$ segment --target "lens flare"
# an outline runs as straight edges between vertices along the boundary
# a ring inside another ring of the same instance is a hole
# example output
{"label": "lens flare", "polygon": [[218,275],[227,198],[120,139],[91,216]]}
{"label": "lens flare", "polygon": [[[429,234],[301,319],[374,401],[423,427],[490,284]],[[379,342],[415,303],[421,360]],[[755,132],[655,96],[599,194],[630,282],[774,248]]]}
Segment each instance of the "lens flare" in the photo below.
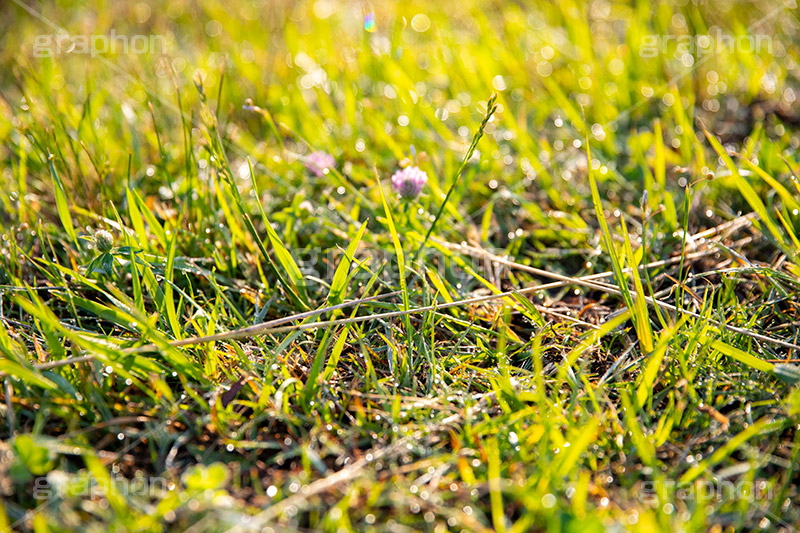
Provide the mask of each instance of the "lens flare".
{"label": "lens flare", "polygon": [[374,32],[376,28],[375,16],[374,13],[367,13],[364,18],[364,27],[367,32]]}

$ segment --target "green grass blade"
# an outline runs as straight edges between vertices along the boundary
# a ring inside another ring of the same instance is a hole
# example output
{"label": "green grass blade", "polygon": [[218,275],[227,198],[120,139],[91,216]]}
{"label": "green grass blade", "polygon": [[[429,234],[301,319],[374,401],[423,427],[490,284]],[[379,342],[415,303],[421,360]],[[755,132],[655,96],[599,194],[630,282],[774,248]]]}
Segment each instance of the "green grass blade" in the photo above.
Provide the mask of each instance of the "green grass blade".
{"label": "green grass blade", "polygon": [[57,212],[65,232],[73,243],[77,246],[77,236],[71,218],[67,196],[54,164],[54,156],[51,155],[48,159],[48,164],[53,180],[53,187],[55,196]]}
{"label": "green grass blade", "polygon": [[[304,310],[311,309],[305,292],[304,281],[299,268],[273,228],[259,199],[257,204],[271,244],[280,264],[288,276],[288,280],[283,274],[267,251],[250,217],[244,209],[244,205],[235,183],[230,183],[235,198],[250,234],[255,240],[271,272],[276,276],[295,305]],[[248,162],[251,181],[256,198],[259,197],[252,161],[248,158]]]}
{"label": "green grass blade", "polygon": [[488,481],[492,518],[495,532],[500,533],[506,531],[506,520],[502,494],[501,459],[497,440],[494,436],[485,441],[485,447],[488,460]]}
{"label": "green grass blade", "polygon": [[181,339],[183,329],[178,319],[174,300],[173,285],[174,269],[177,237],[178,233],[174,230],[173,237],[169,242],[167,262],[165,267],[164,290],[163,288],[164,297],[163,304],[172,333],[176,340]]}
{"label": "green grass blade", "polygon": [[419,247],[414,255],[414,259],[418,258],[428,241],[431,234],[439,221],[464,169],[468,163],[472,156],[478,143],[482,137],[487,124],[497,110],[496,100],[498,95],[493,94],[487,102],[487,110],[481,123],[473,138],[472,142],[466,153],[441,204]]}
{"label": "green grass blade", "polygon": [[773,421],[771,417],[764,417],[748,427],[732,438],[728,439],[726,443],[719,448],[715,450],[711,456],[695,465],[680,477],[679,483],[684,484],[691,483],[705,472],[716,465],[736,451],[741,445],[757,435],[778,430],[785,426],[783,421]]}
{"label": "green grass blade", "polygon": [[348,245],[345,253],[335,271],[331,284],[331,286],[327,300],[327,305],[334,305],[342,303],[347,286],[348,274],[350,266],[367,225],[365,220],[357,231],[355,236]]}
{"label": "green grass blade", "polygon": [[774,239],[781,245],[785,244],[781,233],[773,221],[758,194],[753,188],[741,175],[738,169],[733,161],[719,141],[702,125],[706,137],[714,150],[722,160],[727,168],[731,172],[731,176],[743,197],[758,215],[760,220],[766,225],[769,232]]}
{"label": "green grass blade", "polygon": [[398,270],[400,289],[402,293],[403,310],[406,311],[409,309],[409,300],[406,280],[405,265],[405,258],[404,253],[397,230],[394,223],[391,211],[387,202],[379,181],[376,177],[376,185],[380,193],[381,200],[386,218],[386,223],[389,230],[396,257],[398,262]]}
{"label": "green grass blade", "polygon": [[[635,303],[627,284],[625,275],[614,244],[604,213],[596,180],[592,168],[591,152],[587,136],[586,150],[588,165],[588,174],[593,204],[599,224],[604,244],[612,265],[613,272],[625,304],[633,313],[634,326],[642,344],[642,349],[648,351],[652,349],[652,333],[643,292],[638,292],[639,306]],[[641,306],[646,307],[642,313]],[[633,256],[629,259],[633,262]]]}
{"label": "green grass blade", "polygon": [[630,275],[634,284],[635,296],[632,295],[634,307],[632,310],[634,315],[634,323],[642,349],[645,353],[650,352],[653,348],[653,334],[650,322],[648,306],[645,297],[644,288],[639,273],[639,264],[632,249],[631,243],[624,217],[620,218],[620,226],[622,230],[626,254],[630,267]]}
{"label": "green grass blade", "polygon": [[772,372],[774,369],[774,364],[767,362],[737,348],[718,340],[713,340],[710,344],[711,348],[751,368],[767,372]]}

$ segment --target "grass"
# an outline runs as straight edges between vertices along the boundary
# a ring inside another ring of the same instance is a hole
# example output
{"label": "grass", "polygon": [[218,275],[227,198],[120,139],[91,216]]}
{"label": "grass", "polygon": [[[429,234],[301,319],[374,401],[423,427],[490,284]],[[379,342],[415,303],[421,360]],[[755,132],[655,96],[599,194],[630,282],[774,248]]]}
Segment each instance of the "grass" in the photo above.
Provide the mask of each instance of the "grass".
{"label": "grass", "polygon": [[[800,292],[800,126],[800,21],[794,1],[688,2],[337,2],[47,2],[34,6],[14,0],[1,8],[0,87],[0,381],[0,530],[360,530],[503,531],[792,529],[800,523],[797,467],[800,445],[798,296]],[[145,53],[81,48],[80,36],[110,35],[163,36],[165,47]],[[400,200],[389,177],[408,163],[424,169],[429,180],[418,198]],[[314,150],[333,154],[336,166],[318,176],[307,166]]]}

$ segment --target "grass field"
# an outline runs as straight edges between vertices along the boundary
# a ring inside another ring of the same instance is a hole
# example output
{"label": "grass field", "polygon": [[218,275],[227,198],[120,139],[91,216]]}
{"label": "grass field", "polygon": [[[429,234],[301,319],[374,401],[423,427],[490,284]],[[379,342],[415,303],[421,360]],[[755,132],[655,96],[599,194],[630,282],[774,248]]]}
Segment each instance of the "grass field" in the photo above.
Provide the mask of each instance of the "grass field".
{"label": "grass field", "polygon": [[0,530],[161,531],[601,531],[792,530],[800,525],[800,389],[800,185],[800,13],[794,0],[390,1],[58,1],[7,0],[0,10]]}

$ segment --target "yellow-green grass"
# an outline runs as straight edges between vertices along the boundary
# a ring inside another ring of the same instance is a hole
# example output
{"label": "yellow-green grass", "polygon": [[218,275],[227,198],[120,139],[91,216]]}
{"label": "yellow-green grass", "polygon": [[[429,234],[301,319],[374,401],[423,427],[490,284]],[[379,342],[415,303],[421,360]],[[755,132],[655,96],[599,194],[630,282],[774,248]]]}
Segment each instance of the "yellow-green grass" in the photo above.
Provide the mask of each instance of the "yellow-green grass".
{"label": "yellow-green grass", "polygon": [[[42,2],[7,1],[0,8],[0,414],[0,530],[292,530],[460,531],[707,530],[713,527],[790,529],[800,524],[796,486],[800,415],[798,352],[800,122],[800,21],[794,1],[391,2],[291,1]],[[402,201],[392,188],[391,175],[407,164],[419,166],[429,177],[421,196]],[[315,150],[334,155],[336,166],[318,176],[306,166]]]}

